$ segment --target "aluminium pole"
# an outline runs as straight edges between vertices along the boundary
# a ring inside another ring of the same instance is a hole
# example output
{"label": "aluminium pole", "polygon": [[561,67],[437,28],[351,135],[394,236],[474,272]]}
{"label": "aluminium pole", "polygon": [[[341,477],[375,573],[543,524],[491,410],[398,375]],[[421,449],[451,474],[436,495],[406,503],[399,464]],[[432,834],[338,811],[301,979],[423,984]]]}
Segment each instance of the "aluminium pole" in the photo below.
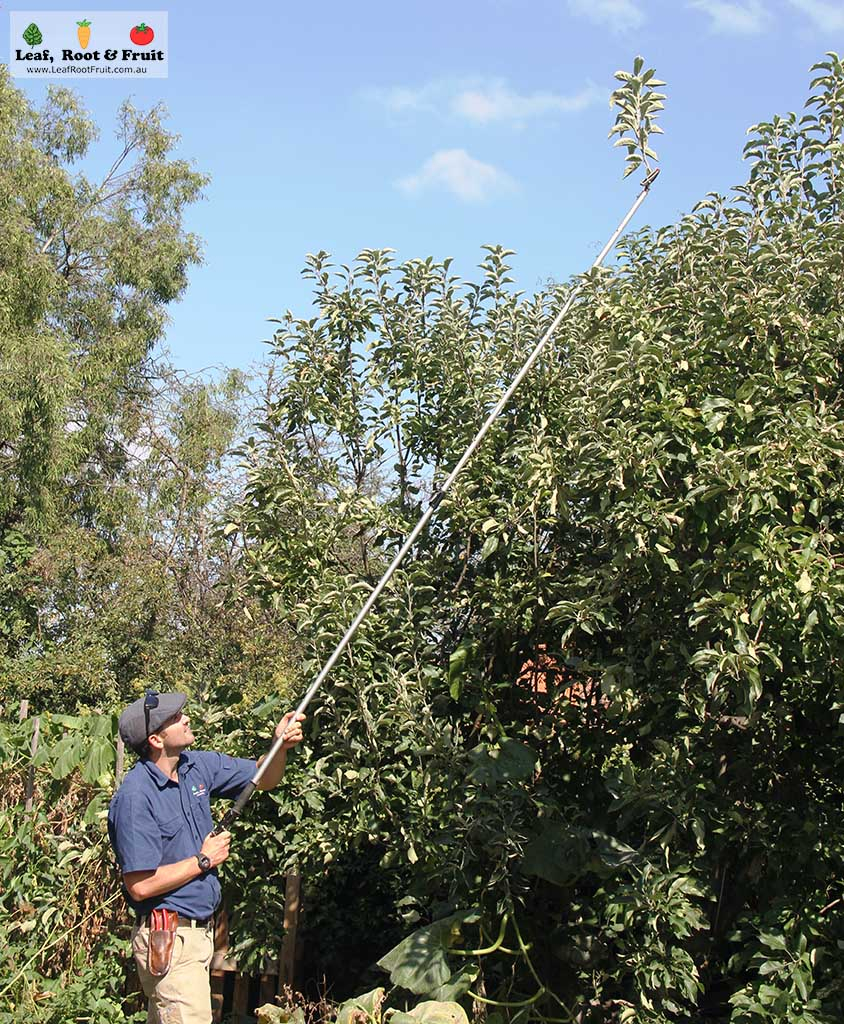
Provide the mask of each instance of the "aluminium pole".
{"label": "aluminium pole", "polygon": [[[449,475],[432,497],[428,506],[324,665],[306,692],[293,716],[303,713],[372,608],[386,585],[434,514],[442,500],[538,358],[542,351],[565,317],[582,288],[582,283],[573,289],[559,312],[507,389],[502,395]],[[254,792],[265,771],[285,741],[286,733],[275,741],[253,777],[214,829],[215,835],[227,829],[235,821]],[[626,214],[593,263],[591,269],[598,268],[610,252],[621,234],[644,201],[659,173],[658,168],[648,174],[642,183],[641,191]]]}

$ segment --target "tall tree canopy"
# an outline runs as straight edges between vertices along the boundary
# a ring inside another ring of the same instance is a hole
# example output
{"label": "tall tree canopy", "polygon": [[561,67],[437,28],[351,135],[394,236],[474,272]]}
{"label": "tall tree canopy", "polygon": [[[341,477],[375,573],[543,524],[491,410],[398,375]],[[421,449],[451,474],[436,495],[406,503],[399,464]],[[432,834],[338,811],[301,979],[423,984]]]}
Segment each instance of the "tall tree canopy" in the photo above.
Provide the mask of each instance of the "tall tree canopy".
{"label": "tall tree canopy", "polygon": [[[613,268],[592,273],[557,342],[497,427],[359,637],[317,710],[314,750],[285,806],[292,817],[291,850],[311,877],[346,877],[370,864],[385,893],[403,896],[393,914],[434,922],[383,963],[397,984],[439,997],[468,991],[514,1019],[668,1022],[711,1016],[734,1021],[838,1021],[844,1009],[839,970],[842,846],[842,650],[844,513],[842,372],[844,64],[833,54],[817,66],[807,110],[753,126],[747,148],[749,178],[728,196],[710,195],[675,225],[628,235]],[[394,261],[389,252],[365,250],[351,267],[333,265],[325,252],[308,260],[317,304],[313,318],[284,317],[277,333],[278,389],[245,453],[250,484],[239,522],[256,593],[291,616],[315,666],[329,649],[442,478],[567,294],[567,285],[528,299],[508,288],[508,250],[488,248],[478,285],[457,280],[447,260]],[[529,664],[546,669],[538,687],[525,679]],[[487,954],[448,954],[449,946],[485,949]]]}
{"label": "tall tree canopy", "polygon": [[151,392],[151,353],[166,324],[166,307],[184,291],[188,267],[199,260],[198,240],[183,230],[183,208],[199,197],[205,178],[171,153],[177,139],[163,128],[161,109],[141,113],[126,102],[119,112],[116,144],[106,158],[106,171],[96,183],[75,169],[97,138],[96,128],[71,90],[51,89],[43,109],[35,110],[0,69],[0,475],[0,555],[7,577],[0,593],[0,636],[11,655],[28,646],[50,621],[40,604],[33,556],[49,535],[76,526],[105,543],[116,537],[120,516],[111,490],[125,474]]}
{"label": "tall tree canopy", "polygon": [[[279,644],[273,628],[256,638],[231,596],[234,566],[231,547],[214,529],[224,506],[237,492],[239,477],[226,456],[245,414],[246,376],[236,370],[212,385],[173,371],[156,347],[166,328],[168,306],[185,291],[189,269],[200,260],[199,240],[184,229],[185,209],[200,198],[206,177],[174,154],[179,139],[165,128],[163,108],[141,111],[126,103],[119,109],[114,143],[95,146],[98,132],[73,92],[52,89],[42,110],[33,108],[0,67],[0,667],[0,698],[25,697],[35,710],[73,711],[79,704],[106,705],[146,685],[181,687],[203,694],[227,681],[235,695],[249,688],[252,668]],[[101,160],[106,168],[96,181],[86,172]]]}
{"label": "tall tree canopy", "polygon": [[177,139],[163,128],[161,109],[140,112],[127,103],[120,108],[116,140],[101,180],[94,182],[73,167],[88,154],[98,133],[71,90],[51,89],[43,110],[33,109],[3,71],[0,83],[0,330],[3,340],[0,411],[3,481],[0,514],[6,527],[28,522],[68,499],[68,479],[76,485],[75,501],[82,503],[97,474],[109,475],[125,460],[124,445],[132,439],[139,403],[149,395],[145,372],[153,345],[163,336],[167,304],[178,298],[186,286],[188,268],[199,261],[199,240],[182,229],[184,207],[199,197],[205,179],[186,162],[171,156]]}

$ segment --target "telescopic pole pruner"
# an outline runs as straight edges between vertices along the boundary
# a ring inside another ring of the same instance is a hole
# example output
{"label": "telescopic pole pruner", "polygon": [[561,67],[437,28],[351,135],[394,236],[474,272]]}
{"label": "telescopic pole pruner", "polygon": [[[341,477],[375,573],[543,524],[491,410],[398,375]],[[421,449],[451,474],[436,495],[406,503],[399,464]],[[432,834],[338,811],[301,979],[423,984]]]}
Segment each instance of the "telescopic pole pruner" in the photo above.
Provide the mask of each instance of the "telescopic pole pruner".
{"label": "telescopic pole pruner", "polygon": [[[508,388],[502,395],[445,481],[433,495],[427,507],[406,540],[308,689],[296,709],[294,716],[303,713],[371,610],[383,590],[433,515],[459,475],[538,358],[568,312],[583,286],[579,284],[570,293],[566,301],[545,333],[534,348]],[[286,732],[275,741],[253,777],[214,829],[215,835],[229,828],[237,818],[254,792],[262,776],[286,740]],[[610,253],[619,237],[644,201],[659,173],[658,168],[651,171],[643,181],[640,193],[592,265],[592,269],[599,267]]]}

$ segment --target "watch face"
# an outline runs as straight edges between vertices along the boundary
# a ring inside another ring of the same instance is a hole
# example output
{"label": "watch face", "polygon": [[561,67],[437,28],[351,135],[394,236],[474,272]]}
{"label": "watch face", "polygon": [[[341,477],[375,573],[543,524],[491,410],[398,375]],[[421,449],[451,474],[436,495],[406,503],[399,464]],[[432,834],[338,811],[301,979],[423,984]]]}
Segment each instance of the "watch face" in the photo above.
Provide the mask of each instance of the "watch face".
{"label": "watch face", "polygon": [[197,858],[201,870],[206,871],[211,867],[211,862],[209,857],[205,855],[201,854]]}

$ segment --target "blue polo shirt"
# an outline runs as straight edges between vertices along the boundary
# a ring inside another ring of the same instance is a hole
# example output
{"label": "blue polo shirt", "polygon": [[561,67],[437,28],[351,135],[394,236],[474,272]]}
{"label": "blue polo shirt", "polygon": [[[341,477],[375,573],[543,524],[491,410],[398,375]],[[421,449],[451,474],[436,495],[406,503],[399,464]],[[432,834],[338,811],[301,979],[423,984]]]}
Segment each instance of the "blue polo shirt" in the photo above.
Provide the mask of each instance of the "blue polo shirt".
{"label": "blue polo shirt", "polygon": [[[111,802],[108,817],[109,836],[122,872],[155,870],[160,866],[177,862],[198,854],[205,838],[213,827],[210,805],[210,797],[236,798],[255,773],[256,761],[205,751],[186,751],[181,754],[177,768],[178,781],[172,780],[149,760],[141,760],[129,771]],[[160,907],[167,907],[189,917],[204,919],[213,914],[220,900],[221,891],[216,869],[212,869],[174,890],[138,903],[125,892],[129,905],[140,915]]]}

